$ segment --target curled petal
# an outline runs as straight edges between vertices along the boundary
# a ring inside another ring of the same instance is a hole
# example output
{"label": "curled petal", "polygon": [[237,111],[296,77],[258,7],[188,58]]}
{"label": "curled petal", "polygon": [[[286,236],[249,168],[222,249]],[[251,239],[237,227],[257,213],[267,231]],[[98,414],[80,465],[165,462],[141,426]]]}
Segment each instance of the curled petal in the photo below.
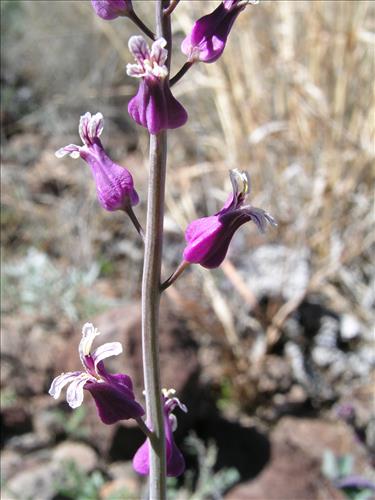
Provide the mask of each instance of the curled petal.
{"label": "curled petal", "polygon": [[95,337],[101,333],[94,326],[92,323],[85,323],[82,329],[82,337],[79,346],[79,354],[82,362],[84,366],[86,366],[85,361],[85,357],[90,355],[91,347]]}
{"label": "curled petal", "polygon": [[91,118],[91,114],[90,112],[86,112],[85,114],[80,117],[79,128],[78,127],[80,137],[83,143],[83,144],[90,145],[88,141],[88,125]]}
{"label": "curled petal", "polygon": [[81,373],[68,387],[66,395],[66,399],[70,407],[74,409],[78,407],[82,404],[84,396],[83,389],[86,383],[90,381],[95,381],[95,378],[86,373]]}
{"label": "curled petal", "polygon": [[266,229],[267,223],[277,227],[277,222],[272,216],[262,209],[254,207],[242,207],[242,211],[246,212],[250,218],[257,226],[260,232],[264,233]]}
{"label": "curled petal", "polygon": [[145,72],[143,68],[138,64],[129,64],[131,63],[127,64],[126,69],[127,75],[132,77],[139,78],[143,77],[145,74]]}
{"label": "curled petal", "polygon": [[121,354],[123,350],[120,342],[114,342],[110,343],[106,343],[98,347],[91,355],[94,364],[96,370],[98,363],[109,357],[114,356]]}
{"label": "curled petal", "polygon": [[79,134],[83,143],[87,146],[93,145],[95,140],[100,136],[103,130],[103,123],[104,121],[102,113],[97,113],[94,115],[90,115],[92,114],[88,112],[80,117],[79,130]]}
{"label": "curled petal", "polygon": [[93,142],[95,138],[99,138],[102,133],[104,126],[104,119],[102,113],[95,113],[97,114],[93,115],[89,123],[89,128],[88,126],[90,138]]}
{"label": "curled petal", "polygon": [[61,390],[68,384],[77,378],[82,372],[78,371],[74,371],[76,372],[71,372],[63,373],[54,379],[51,384],[50,388],[48,392],[54,399],[58,399],[61,393]]}
{"label": "curled petal", "polygon": [[168,52],[165,48],[167,44],[167,41],[163,38],[162,37],[153,42],[151,49],[151,59],[157,63],[160,66],[164,65],[166,61],[168,56]]}
{"label": "curled petal", "polygon": [[67,155],[68,155],[74,159],[76,159],[80,157],[80,147],[76,145],[72,144],[70,144],[66,146],[61,148],[54,153],[57,158],[61,158]]}
{"label": "curled petal", "polygon": [[137,61],[142,62],[145,60],[150,58],[150,52],[147,43],[143,37],[141,36],[133,36],[129,38],[128,44],[129,50]]}

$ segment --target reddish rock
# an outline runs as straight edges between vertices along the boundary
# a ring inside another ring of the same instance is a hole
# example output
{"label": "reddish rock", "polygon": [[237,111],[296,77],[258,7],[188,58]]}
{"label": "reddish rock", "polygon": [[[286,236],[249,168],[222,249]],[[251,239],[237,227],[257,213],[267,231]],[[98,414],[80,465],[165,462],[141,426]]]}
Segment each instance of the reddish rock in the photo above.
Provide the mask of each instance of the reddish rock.
{"label": "reddish rock", "polygon": [[324,450],[329,449],[338,456],[348,453],[354,455],[355,473],[366,473],[366,451],[356,439],[348,426],[341,422],[331,422],[322,420],[300,419],[285,417],[279,423],[271,435],[271,460],[256,479],[236,486],[225,496],[225,500],[257,500],[261,499],[274,500],[288,499],[319,500],[331,499],[338,500],[346,498],[340,491],[336,490],[328,480],[322,476],[321,467]]}

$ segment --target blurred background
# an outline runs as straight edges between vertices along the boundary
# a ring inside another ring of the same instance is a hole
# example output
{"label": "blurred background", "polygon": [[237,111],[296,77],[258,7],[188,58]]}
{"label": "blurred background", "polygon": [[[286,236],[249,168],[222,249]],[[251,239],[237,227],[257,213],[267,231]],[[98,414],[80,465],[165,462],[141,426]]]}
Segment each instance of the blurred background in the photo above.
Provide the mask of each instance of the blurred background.
{"label": "blurred background", "polygon": [[[213,65],[196,64],[173,90],[190,115],[186,127],[170,132],[165,226],[164,275],[168,276],[179,264],[184,246],[184,231],[190,220],[214,213],[223,205],[229,190],[228,168],[247,169],[252,181],[251,203],[270,212],[279,223],[261,236],[251,223],[238,230],[223,266],[211,272],[193,265],[164,296],[161,314],[162,386],[174,387],[189,409],[188,415],[179,415],[176,439],[186,458],[188,468],[182,479],[169,481],[170,499],[283,499],[371,498],[375,444],[374,393],[374,306],[375,301],[373,180],[374,176],[375,97],[374,93],[375,5],[370,1],[264,1],[241,12],[231,33],[223,56]],[[139,31],[126,18],[107,22],[96,17],[88,1],[3,0],[1,4],[2,188],[2,365],[1,388],[2,446],[2,499],[139,499],[144,487],[132,471],[130,460],[143,437],[130,423],[108,426],[101,425],[90,397],[79,410],[71,411],[62,397],[56,402],[47,393],[52,378],[63,371],[80,369],[77,347],[83,322],[92,321],[102,332],[103,341],[121,340],[125,353],[108,364],[110,369],[131,374],[142,399],[139,307],[143,251],[141,241],[123,213],[106,213],[98,204],[90,170],[82,160],[56,159],[54,151],[69,143],[79,143],[78,118],[87,111],[104,113],[103,143],[112,158],[132,171],[142,201],[135,211],[145,223],[148,135],[128,117],[127,104],[136,91],[137,81],[126,76],[125,63],[132,62],[126,40]],[[217,1],[181,1],[173,16],[174,51],[172,74],[186,61],[178,47],[196,19],[216,8]],[[137,14],[153,27],[153,2],[135,1]]]}

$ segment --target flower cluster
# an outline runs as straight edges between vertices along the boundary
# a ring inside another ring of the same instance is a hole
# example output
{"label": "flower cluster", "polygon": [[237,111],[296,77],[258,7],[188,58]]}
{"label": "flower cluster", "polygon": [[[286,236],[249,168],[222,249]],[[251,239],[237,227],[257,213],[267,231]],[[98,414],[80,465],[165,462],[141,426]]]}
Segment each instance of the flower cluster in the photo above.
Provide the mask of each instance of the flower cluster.
{"label": "flower cluster", "polygon": [[[188,60],[176,75],[170,80],[171,39],[167,19],[179,2],[164,2],[159,4],[159,28],[168,40],[157,36],[137,17],[131,0],[90,0],[97,16],[108,22],[119,17],[128,17],[153,41],[150,48],[142,36],[132,36],[127,45],[136,62],[127,65],[127,74],[139,81],[138,92],[128,103],[128,111],[131,118],[151,134],[156,135],[168,129],[175,129],[184,125],[188,117],[186,110],[172,94],[171,86],[178,81],[195,62],[213,63],[222,55],[234,22],[249,3],[256,3],[256,0],[222,0],[214,11],[196,21],[190,32],[182,42],[181,49]],[[93,398],[101,421],[106,424],[113,424],[121,420],[135,419],[147,438],[135,454],[133,461],[134,468],[140,475],[148,475],[150,471],[150,456],[157,440],[152,421],[143,421],[145,410],[135,397],[132,380],[128,375],[120,373],[112,374],[106,370],[104,362],[107,358],[121,354],[123,349],[119,342],[106,343],[92,350],[92,345],[99,332],[91,323],[85,323],[78,351],[84,370],[63,373],[54,379],[48,393],[57,400],[66,386],[66,400],[71,408],[78,408],[84,400],[84,391],[88,391]],[[222,209],[214,215],[198,219],[190,223],[185,232],[186,243],[181,264],[174,276],[179,276],[188,264],[195,263],[209,269],[216,268],[223,262],[234,234],[246,222],[253,221],[262,233],[268,225],[277,225],[272,216],[265,211],[245,203],[250,190],[249,175],[236,169],[230,171],[232,191]],[[59,159],[67,155],[74,159],[81,158],[89,165],[95,182],[98,200],[101,206],[108,211],[122,210],[127,213],[143,237],[143,231],[131,208],[140,202],[131,173],[110,158],[101,141],[104,119],[101,113],[92,114],[87,112],[80,118],[79,133],[82,145],[70,144],[61,148],[55,154]],[[176,445],[173,434],[177,426],[174,410],[178,408],[186,413],[187,407],[179,401],[173,390],[163,390],[162,402],[167,472],[167,476],[178,476],[185,471],[185,459]],[[159,393],[156,389],[153,400],[157,406]],[[146,236],[146,247],[152,237]],[[163,151],[155,150],[158,155],[163,156]]]}
{"label": "flower cluster", "polygon": [[[106,424],[113,424],[119,421],[133,418],[137,420],[145,414],[144,410],[140,403],[135,400],[132,381],[128,375],[122,374],[109,374],[105,368],[103,361],[108,358],[122,353],[122,347],[119,342],[105,343],[92,352],[91,348],[94,340],[100,333],[91,323],[87,323],[83,326],[81,339],[78,350],[84,370],[64,373],[54,378],[48,393],[56,399],[60,397],[62,389],[67,385],[66,399],[70,407],[74,409],[82,404],[84,397],[84,390],[89,391],[95,402],[100,419]],[[185,463],[184,458],[174,442],[173,433],[177,427],[177,419],[172,413],[176,407],[187,413],[187,408],[175,396],[175,391],[171,389],[170,391],[163,390],[163,401],[164,423],[166,444],[167,472],[168,476],[179,476],[185,471]],[[148,438],[135,454],[133,461],[134,468],[140,475],[148,475],[149,469],[150,444]]]}

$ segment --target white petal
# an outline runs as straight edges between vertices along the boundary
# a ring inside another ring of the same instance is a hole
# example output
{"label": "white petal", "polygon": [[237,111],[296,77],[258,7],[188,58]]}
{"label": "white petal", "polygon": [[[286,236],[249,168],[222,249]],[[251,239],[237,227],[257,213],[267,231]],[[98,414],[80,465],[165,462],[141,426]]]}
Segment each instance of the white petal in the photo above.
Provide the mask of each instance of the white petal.
{"label": "white petal", "polygon": [[159,66],[163,66],[166,60],[167,60],[168,52],[164,47],[167,45],[167,41],[163,38],[162,37],[152,43],[151,54],[151,59],[153,59]]}
{"label": "white petal", "polygon": [[75,157],[78,158],[80,156],[79,151],[79,146],[72,144],[70,144],[66,146],[61,148],[55,152],[55,156],[58,158],[61,158],[67,155],[73,156],[72,155],[73,152],[78,155]]}
{"label": "white petal", "polygon": [[80,156],[80,152],[78,151],[72,151],[69,155],[70,157],[74,159],[78,159]]}
{"label": "white petal", "polygon": [[103,360],[109,357],[114,356],[121,354],[123,350],[120,342],[114,342],[110,343],[106,343],[98,347],[91,355],[94,362],[95,368],[96,369],[98,363]]}
{"label": "white petal", "polygon": [[126,71],[128,76],[139,78],[144,76],[145,74],[145,72],[143,68],[138,64],[132,64],[128,63],[126,67]]}
{"label": "white petal", "polygon": [[76,379],[82,372],[77,371],[75,372],[71,372],[63,373],[54,379],[51,384],[50,388],[48,392],[54,399],[58,399],[64,386]]}
{"label": "white petal", "polygon": [[81,373],[81,375],[74,380],[69,386],[67,390],[66,399],[70,407],[74,409],[78,407],[82,404],[84,396],[83,391],[84,386],[86,382],[92,380],[96,380],[88,374]]}
{"label": "white petal", "polygon": [[91,118],[91,114],[90,112],[86,112],[85,114],[80,117],[79,128],[79,134],[81,139],[84,144],[87,144],[88,126],[89,122]]}
{"label": "white petal", "polygon": [[85,367],[84,358],[90,354],[92,344],[95,337],[101,333],[94,327],[92,323],[85,323],[82,329],[82,338],[79,345],[79,354],[82,362]]}
{"label": "white petal", "polygon": [[242,195],[246,195],[250,193],[250,188],[251,184],[249,174],[245,171],[241,171],[238,169],[233,169],[229,171],[230,178],[233,188],[234,193],[237,194],[241,193]]}
{"label": "white petal", "polygon": [[128,42],[128,46],[130,51],[137,60],[142,61],[150,58],[150,54],[148,46],[145,40],[142,36],[131,36]]}
{"label": "white petal", "polygon": [[91,139],[92,140],[100,136],[103,130],[103,115],[100,113],[96,113],[96,114],[92,116],[90,120],[88,125],[89,135]]}

